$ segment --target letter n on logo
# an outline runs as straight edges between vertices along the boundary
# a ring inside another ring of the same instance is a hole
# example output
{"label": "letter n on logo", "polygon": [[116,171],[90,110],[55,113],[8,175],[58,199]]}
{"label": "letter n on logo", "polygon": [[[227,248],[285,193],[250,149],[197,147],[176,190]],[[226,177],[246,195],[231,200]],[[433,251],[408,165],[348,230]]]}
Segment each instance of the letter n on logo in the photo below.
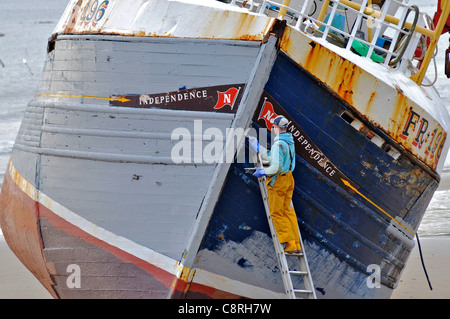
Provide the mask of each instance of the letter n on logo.
{"label": "letter n on logo", "polygon": [[270,130],[272,129],[273,121],[273,120],[279,115],[275,113],[273,106],[271,103],[266,101],[266,99],[265,98],[264,103],[262,109],[257,120],[262,119],[265,121],[266,125],[266,127]]}
{"label": "letter n on logo", "polygon": [[230,105],[232,110],[233,109],[235,101],[236,96],[239,94],[241,88],[235,89],[237,88],[232,87],[225,92],[217,92],[218,96],[218,100],[215,106],[214,105],[214,109],[220,109],[226,105]]}

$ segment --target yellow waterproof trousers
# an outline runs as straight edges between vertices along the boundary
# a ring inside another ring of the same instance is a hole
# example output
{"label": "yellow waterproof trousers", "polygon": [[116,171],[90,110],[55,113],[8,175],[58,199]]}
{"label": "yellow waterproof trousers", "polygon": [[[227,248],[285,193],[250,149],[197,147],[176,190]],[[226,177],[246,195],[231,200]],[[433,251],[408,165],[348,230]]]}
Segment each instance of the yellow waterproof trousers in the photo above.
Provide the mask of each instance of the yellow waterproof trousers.
{"label": "yellow waterproof trousers", "polygon": [[267,179],[267,186],[269,201],[269,206],[270,212],[280,243],[295,241],[295,243],[299,243],[299,232],[296,214],[294,208],[291,203],[294,187],[294,181],[291,170],[290,172],[279,174],[276,179],[273,186],[268,185],[271,179]]}

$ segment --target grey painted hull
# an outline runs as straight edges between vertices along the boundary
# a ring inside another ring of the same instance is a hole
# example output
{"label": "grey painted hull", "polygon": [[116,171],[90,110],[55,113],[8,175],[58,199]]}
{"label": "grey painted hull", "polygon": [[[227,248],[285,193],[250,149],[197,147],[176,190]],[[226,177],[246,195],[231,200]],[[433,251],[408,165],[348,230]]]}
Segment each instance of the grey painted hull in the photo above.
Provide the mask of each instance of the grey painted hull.
{"label": "grey painted hull", "polygon": [[[154,109],[143,110],[114,108],[108,105],[108,101],[92,99],[60,97],[53,102],[32,101],[29,109],[35,110],[33,121],[42,121],[42,131],[37,131],[36,135],[42,134],[38,146],[26,141],[34,133],[28,132],[27,120],[20,130],[16,144],[17,149],[39,153],[40,168],[36,175],[23,175],[27,180],[34,181],[36,176],[39,189],[55,200],[98,226],[176,259],[180,258],[193,227],[201,203],[207,191],[215,169],[215,165],[174,165],[170,157],[172,148],[177,141],[171,139],[171,132],[178,128],[185,128],[194,133],[194,120],[202,120],[203,127],[217,127],[224,130],[232,125],[233,115],[204,112],[189,112]],[[58,40],[54,56],[49,58],[37,94],[60,94],[108,97],[118,92],[135,93],[155,93],[177,91],[184,87],[203,87],[233,83],[243,83],[247,81],[259,46],[212,43],[208,41],[152,40],[116,41],[102,37],[87,39],[80,38]],[[17,166],[22,172],[23,166]]]}
{"label": "grey painted hull", "polygon": [[[192,132],[193,143],[203,149],[209,141],[203,139],[203,130],[212,127],[224,131],[244,120],[249,122],[252,108],[243,117],[244,106],[238,111],[220,113],[213,109],[195,110],[167,110],[161,104],[150,108],[116,107],[111,104],[117,94],[152,94],[164,92],[184,93],[193,88],[219,87],[241,83],[241,96],[247,99],[258,95],[251,90],[262,91],[262,84],[245,86],[255,74],[255,63],[261,60],[261,42],[234,41],[190,40],[163,38],[139,38],[100,36],[61,36],[54,43],[55,47],[49,54],[35,99],[29,104],[12,153],[10,167],[36,196],[29,198],[40,204],[34,209],[45,267],[50,276],[48,289],[57,297],[133,297],[166,298],[174,295],[173,284],[184,270],[179,265],[179,259],[196,257],[187,255],[191,245],[199,245],[198,228],[208,225],[201,217],[210,198],[217,197],[227,171],[227,164],[206,163],[193,152],[192,157],[181,164],[172,162],[171,151],[179,139],[170,133],[177,129]],[[79,289],[67,288],[71,273],[69,267],[74,264],[81,267],[83,283]],[[21,260],[39,277],[47,277],[32,267],[25,256]],[[152,272],[154,265],[163,269]],[[117,254],[116,247],[121,247],[121,252]]]}
{"label": "grey painted hull", "polygon": [[[225,137],[227,131],[269,124],[275,113],[292,117],[291,128],[297,138],[296,193],[293,199],[301,224],[316,286],[325,298],[387,298],[397,283],[413,245],[413,237],[439,179],[437,169],[442,148],[446,154],[445,131],[431,105],[438,101],[431,89],[426,93],[414,83],[405,83],[402,73],[390,80],[391,70],[362,62],[361,58],[276,20],[214,2],[212,6],[189,1],[144,1],[131,7],[132,1],[105,1],[88,14],[99,3],[72,0],[49,43],[47,62],[35,97],[28,106],[14,147],[0,198],[0,224],[9,245],[20,259],[56,298],[235,298],[244,297],[281,298],[285,297],[258,193],[252,192],[255,180],[245,174],[243,165],[215,159],[207,150],[213,140],[232,157],[245,140],[242,134],[235,140]],[[419,118],[428,125],[420,129],[419,135],[432,130],[436,139],[414,142],[411,130]],[[367,282],[370,264],[381,268],[381,289],[374,289]],[[127,8],[130,12],[127,22],[120,19]],[[203,12],[207,13],[204,20],[194,21]],[[332,200],[319,198],[326,193]],[[178,147],[185,137],[189,142]]]}

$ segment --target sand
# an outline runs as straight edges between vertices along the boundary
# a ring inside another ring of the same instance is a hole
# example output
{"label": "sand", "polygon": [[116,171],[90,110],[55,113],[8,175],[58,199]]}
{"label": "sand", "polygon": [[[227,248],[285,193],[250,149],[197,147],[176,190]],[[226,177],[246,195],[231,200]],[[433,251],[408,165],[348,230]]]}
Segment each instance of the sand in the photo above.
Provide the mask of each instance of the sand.
{"label": "sand", "polygon": [[417,242],[405,268],[398,286],[394,291],[391,299],[446,299],[450,298],[450,237],[424,237],[420,239],[425,266],[433,289],[430,290],[420,258]]}
{"label": "sand", "polygon": [[[448,266],[450,263],[450,237],[425,237],[420,239],[425,264],[431,283],[433,290],[430,290],[421,262],[417,243],[410,257],[398,287],[394,291],[391,299],[445,299],[450,298],[450,273]],[[37,280],[21,263],[8,247],[3,237],[0,234],[0,299],[48,299],[52,298],[50,295]]]}
{"label": "sand", "polygon": [[1,234],[0,236],[0,299],[48,299],[52,298],[51,296],[47,291],[34,276],[19,260],[9,248]]}

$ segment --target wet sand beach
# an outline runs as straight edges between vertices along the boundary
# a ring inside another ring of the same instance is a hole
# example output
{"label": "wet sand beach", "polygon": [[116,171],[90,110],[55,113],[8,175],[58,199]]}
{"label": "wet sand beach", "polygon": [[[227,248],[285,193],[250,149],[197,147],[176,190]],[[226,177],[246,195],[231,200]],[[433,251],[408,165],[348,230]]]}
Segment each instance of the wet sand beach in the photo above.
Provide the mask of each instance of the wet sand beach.
{"label": "wet sand beach", "polygon": [[[404,271],[399,285],[392,295],[391,299],[450,299],[450,273],[447,265],[450,264],[450,237],[425,237],[420,239],[425,264],[432,286],[433,290],[430,290],[421,262],[417,242]],[[21,263],[8,247],[3,237],[0,234],[0,299],[52,299],[50,295],[37,280]]]}
{"label": "wet sand beach", "polygon": [[424,261],[425,265],[433,290],[430,290],[424,270],[421,263],[417,241],[415,246],[402,275],[398,286],[391,297],[391,299],[450,299],[450,271],[448,266],[450,263],[450,237],[419,237]]}
{"label": "wet sand beach", "polygon": [[51,299],[52,297],[34,276],[19,260],[9,248],[0,232],[0,299]]}

